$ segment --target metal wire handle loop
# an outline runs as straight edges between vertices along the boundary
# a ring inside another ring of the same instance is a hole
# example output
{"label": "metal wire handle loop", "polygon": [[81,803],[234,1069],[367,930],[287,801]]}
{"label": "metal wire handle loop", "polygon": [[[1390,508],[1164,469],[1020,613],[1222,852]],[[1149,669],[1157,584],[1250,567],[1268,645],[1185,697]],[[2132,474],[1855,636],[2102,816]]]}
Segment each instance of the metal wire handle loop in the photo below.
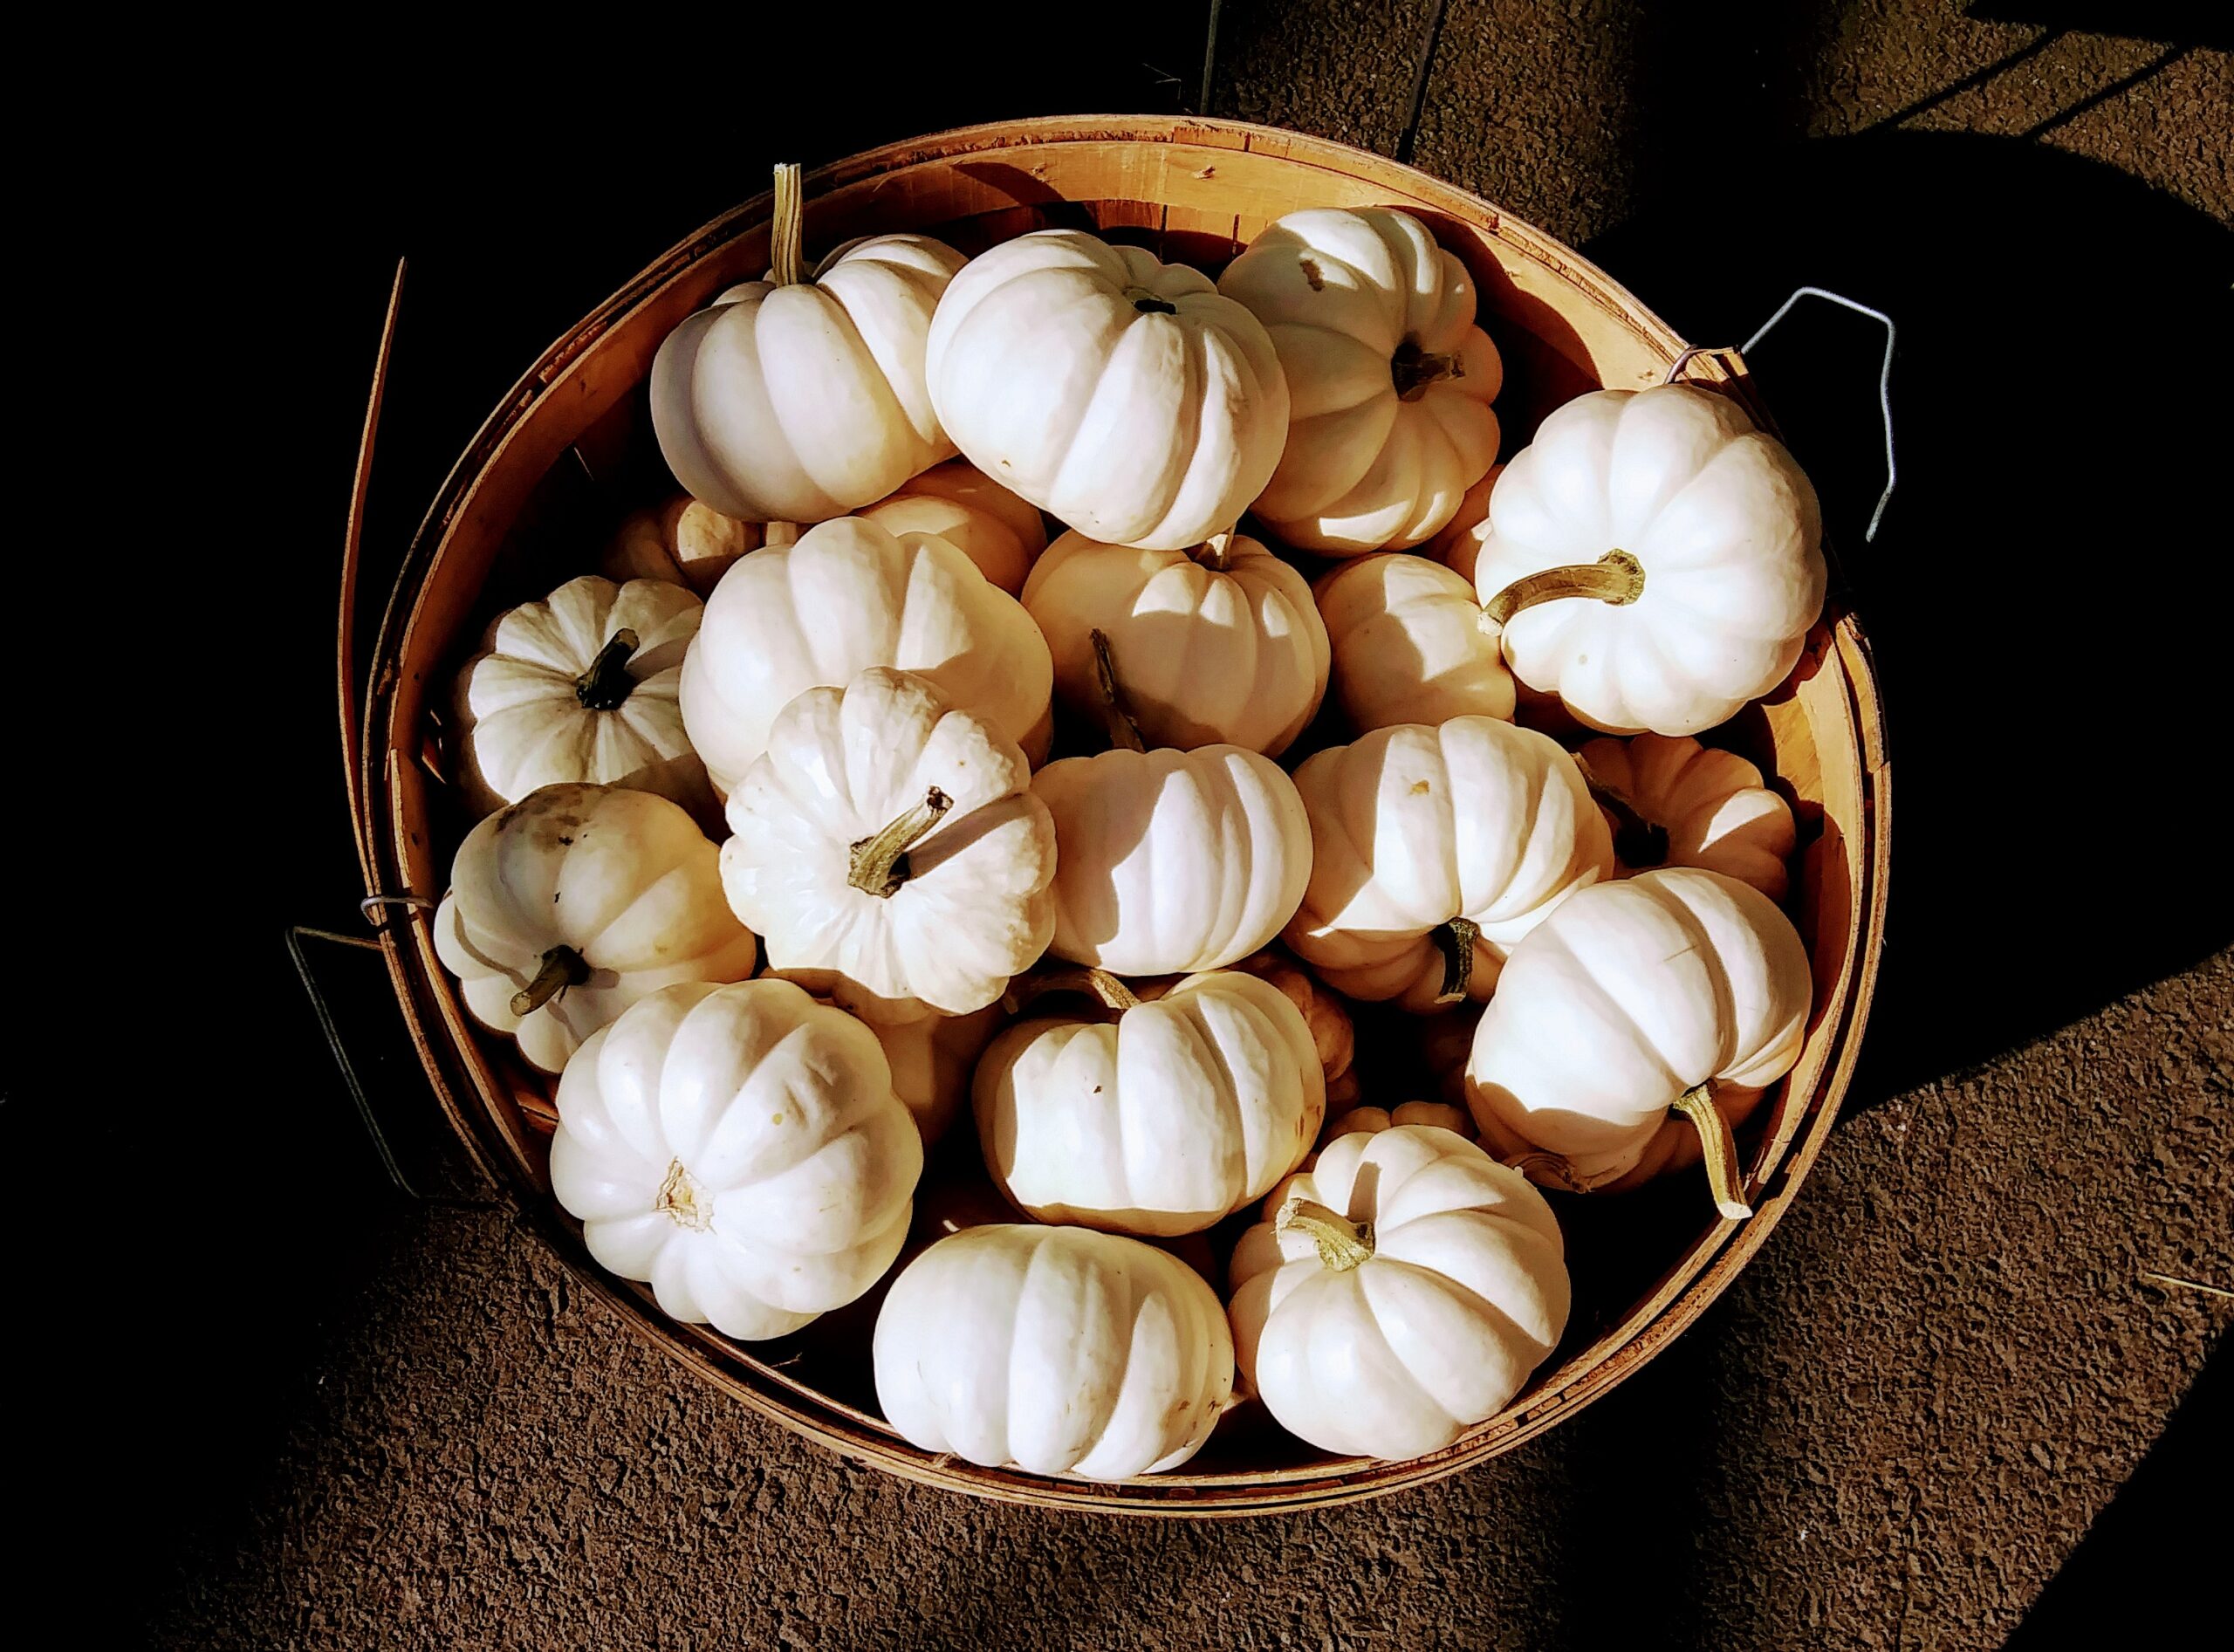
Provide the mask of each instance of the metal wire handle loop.
{"label": "metal wire handle loop", "polygon": [[407,893],[403,894],[383,894],[370,895],[359,901],[360,913],[370,922],[376,908],[398,906],[420,910],[435,910],[439,903],[430,898]]}
{"label": "metal wire handle loop", "polygon": [[286,929],[285,944],[305,991],[311,1003],[321,1034],[335,1060],[360,1126],[372,1144],[388,1182],[399,1194],[417,1205],[442,1209],[482,1210],[499,1208],[499,1201],[429,1192],[416,1187],[407,1174],[378,1117],[359,1070],[350,1053],[304,944],[309,940],[359,949],[382,950],[379,941],[297,924]]}
{"label": "metal wire handle loop", "polygon": [[1864,534],[1865,543],[1873,542],[1896,485],[1895,435],[1890,395],[1890,378],[1897,334],[1895,323],[1888,313],[1833,291],[1811,284],[1798,287],[1740,348],[1742,353],[1750,353],[1804,298],[1819,298],[1873,319],[1885,327],[1886,339],[1879,380],[1881,413],[1884,429],[1887,480]]}
{"label": "metal wire handle loop", "polygon": [[[1896,325],[1888,314],[1846,296],[1817,286],[1804,285],[1795,290],[1737,351],[1747,355],[1777,326],[1801,299],[1811,297],[1824,299],[1880,322],[1886,330],[1886,343],[1879,380],[1880,404],[1885,438],[1887,480],[1864,534],[1864,543],[1873,543],[1896,485],[1895,434],[1890,397],[1890,378],[1896,339]],[[1700,355],[1722,353],[1723,346],[1691,346],[1680,354],[1664,376],[1663,383],[1675,383],[1692,360]]]}

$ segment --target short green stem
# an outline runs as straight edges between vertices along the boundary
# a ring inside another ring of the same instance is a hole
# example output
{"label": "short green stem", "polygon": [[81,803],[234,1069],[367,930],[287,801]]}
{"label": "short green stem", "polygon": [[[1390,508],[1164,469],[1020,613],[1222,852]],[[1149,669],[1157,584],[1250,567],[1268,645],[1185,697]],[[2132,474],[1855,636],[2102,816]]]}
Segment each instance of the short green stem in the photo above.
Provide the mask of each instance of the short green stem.
{"label": "short green stem", "polygon": [[1672,1105],[1672,1110],[1688,1118],[1699,1134],[1706,1175],[1718,1212],[1727,1219],[1744,1219],[1754,1213],[1743,1195],[1735,1138],[1728,1120],[1713,1100],[1715,1084],[1711,1080],[1686,1090]]}
{"label": "short green stem", "polygon": [[524,1018],[560,996],[568,987],[586,984],[593,972],[581,954],[571,946],[558,945],[547,949],[541,956],[536,976],[511,998],[509,1007],[514,1016]]}
{"label": "short green stem", "polygon": [[578,703],[590,710],[612,711],[625,703],[636,685],[627,666],[639,646],[638,634],[632,629],[622,627],[606,641],[586,670],[574,680],[574,691]]}
{"label": "short green stem", "polygon": [[1282,1208],[1276,1221],[1277,1233],[1300,1232],[1314,1243],[1323,1265],[1333,1272],[1350,1272],[1374,1255],[1374,1239],[1371,1224],[1354,1222],[1319,1202],[1298,1198]]}
{"label": "short green stem", "polygon": [[1106,632],[1096,627],[1088,634],[1095,658],[1096,681],[1101,712],[1112,748],[1140,751],[1148,751],[1148,744],[1130,710],[1116,669],[1111,642]]}
{"label": "short green stem", "polygon": [[1516,614],[1542,603],[1573,598],[1592,598],[1617,607],[1636,602],[1644,589],[1645,575],[1641,563],[1628,551],[1614,549],[1593,564],[1553,566],[1520,578],[1497,593],[1484,606],[1482,628],[1501,630]]}
{"label": "short green stem", "polygon": [[936,786],[929,787],[923,800],[908,809],[876,833],[851,845],[848,881],[853,888],[880,898],[889,898],[911,877],[907,852],[931,831],[953,805],[953,799]]}

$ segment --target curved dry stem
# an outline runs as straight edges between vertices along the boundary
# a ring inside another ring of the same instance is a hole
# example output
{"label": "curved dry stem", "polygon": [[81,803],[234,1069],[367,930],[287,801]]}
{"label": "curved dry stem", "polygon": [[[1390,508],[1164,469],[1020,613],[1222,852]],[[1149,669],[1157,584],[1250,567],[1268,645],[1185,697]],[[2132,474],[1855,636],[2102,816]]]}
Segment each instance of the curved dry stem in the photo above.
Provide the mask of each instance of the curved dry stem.
{"label": "curved dry stem", "polygon": [[1539,604],[1573,598],[1592,598],[1618,607],[1635,602],[1644,590],[1645,574],[1641,563],[1628,552],[1614,548],[1594,564],[1554,566],[1520,578],[1499,591],[1484,605],[1482,627],[1501,630],[1517,614]]}
{"label": "curved dry stem", "polygon": [[1478,925],[1463,917],[1454,917],[1431,932],[1431,936],[1444,956],[1444,976],[1435,1002],[1438,1005],[1461,1002],[1468,997],[1479,934]]}
{"label": "curved dry stem", "polygon": [[1106,632],[1096,627],[1088,634],[1095,658],[1096,680],[1100,713],[1113,749],[1144,751],[1149,749],[1130,710],[1116,668],[1110,641]]}
{"label": "curved dry stem", "polygon": [[1716,1084],[1711,1080],[1689,1089],[1672,1104],[1672,1110],[1688,1118],[1697,1131],[1701,1143],[1704,1168],[1718,1212],[1727,1219],[1744,1219],[1753,1215],[1752,1208],[1743,1196],[1742,1181],[1737,1167],[1737,1153],[1733,1132],[1726,1117],[1712,1100]]}
{"label": "curved dry stem", "polygon": [[853,888],[881,898],[890,898],[911,876],[907,852],[933,829],[953,805],[953,799],[936,786],[929,787],[923,801],[911,807],[873,836],[856,841],[850,847],[849,883]]}
{"label": "curved dry stem", "polygon": [[1319,1202],[1298,1198],[1282,1208],[1276,1221],[1277,1233],[1300,1232],[1313,1241],[1323,1265],[1333,1272],[1348,1272],[1371,1258],[1375,1251],[1372,1224],[1353,1221]]}
{"label": "curved dry stem", "polygon": [[1098,968],[1083,966],[1047,970],[1012,983],[1003,1006],[1012,1015],[1041,997],[1060,994],[1079,994],[1091,997],[1104,1009],[1119,1017],[1141,1004],[1125,982],[1112,973]]}
{"label": "curved dry stem", "polygon": [[514,994],[508,1004],[511,1013],[522,1018],[560,996],[568,987],[585,984],[593,972],[581,954],[573,948],[561,944],[547,949],[540,957],[538,971],[526,986]]}

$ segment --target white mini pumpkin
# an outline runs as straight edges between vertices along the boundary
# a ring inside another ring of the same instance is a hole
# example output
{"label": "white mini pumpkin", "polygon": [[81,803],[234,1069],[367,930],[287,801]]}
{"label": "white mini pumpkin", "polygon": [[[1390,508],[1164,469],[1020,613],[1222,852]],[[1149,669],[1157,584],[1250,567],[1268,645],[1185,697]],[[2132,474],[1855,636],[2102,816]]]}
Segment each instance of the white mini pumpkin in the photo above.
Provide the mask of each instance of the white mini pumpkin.
{"label": "white mini pumpkin", "polygon": [[1730,1132],[1802,1051],[1813,994],[1808,957],[1792,922],[1758,889],[1714,872],[1674,867],[1580,890],[1515,950],[1477,1031],[1467,1071],[1468,1101],[1486,1141],[1545,1184],[1584,1191],[1625,1187],[1704,1158],[1717,1204],[1728,1217],[1749,1215]]}
{"label": "white mini pumpkin", "polygon": [[956,250],[924,236],[882,234],[847,244],[810,272],[800,257],[801,200],[798,167],[777,168],[771,270],[766,279],[737,284],[682,323],[661,345],[650,374],[651,415],[662,454],[683,489],[725,515],[750,522],[819,523],[886,497],[910,476],[954,455],[924,385],[924,346],[936,304],[964,260]]}
{"label": "white mini pumpkin", "polygon": [[1340,1137],[1264,1203],[1264,1221],[1244,1233],[1232,1257],[1230,1318],[1240,1371],[1278,1422],[1300,1438],[1335,1455],[1407,1459],[1442,1449],[1506,1406],[1562,1337],[1572,1299],[1560,1231],[1547,1203],[1526,1180],[1449,1129],[1410,1124]]}
{"label": "white mini pumpkin", "polygon": [[1279,465],[1254,506],[1256,515],[1286,544],[1337,557],[1418,545],[1443,527],[1497,456],[1500,428],[1490,405],[1503,383],[1499,353],[1476,322],[1476,288],[1463,263],[1439,246],[1418,218],[1388,209],[1311,209],[1288,214],[1261,232],[1220,277],[1219,291],[1245,305],[1268,329],[1290,389],[1290,430]]}
{"label": "white mini pumpkin", "polygon": [[1197,271],[1074,230],[1048,230],[1010,240],[974,258],[948,288],[931,325],[926,355],[930,398],[946,433],[979,470],[1094,540],[1163,550],[1183,549],[1234,524],[1271,475],[1288,430],[1288,395],[1271,341],[1256,319]]}
{"label": "white mini pumpkin", "polygon": [[730,835],[720,850],[722,881],[732,909],[763,937],[770,963],[872,1020],[911,1020],[926,1009],[962,1015],[997,1002],[1012,976],[1039,958],[1054,931],[1055,830],[1022,751],[977,715],[956,709],[926,678],[874,667],[840,688],[810,689],[790,702],[774,722],[764,752],[728,799]]}
{"label": "white mini pumpkin", "polygon": [[1665,865],[1695,867],[1733,876],[1780,902],[1789,888],[1788,861],[1796,843],[1796,826],[1790,804],[1765,785],[1758,766],[1734,752],[1703,746],[1695,738],[1643,734],[1625,742],[1606,737],[1586,743],[1576,755],[1612,826],[1620,876]]}
{"label": "white mini pumpkin", "polygon": [[677,495],[662,505],[635,511],[624,520],[602,554],[600,571],[616,582],[648,578],[685,586],[703,598],[731,564],[762,544],[767,527],[727,517],[686,495]]}
{"label": "white mini pumpkin", "polygon": [[1053,818],[1057,845],[1054,956],[1129,976],[1190,973],[1223,967],[1264,948],[1294,913],[1311,876],[1311,827],[1294,784],[1272,761],[1235,745],[1212,745],[1192,751],[1119,750],[1050,764],[1035,777],[1032,788]]}
{"label": "white mini pumpkin", "polygon": [[1276,757],[1310,723],[1326,687],[1330,656],[1326,629],[1303,576],[1245,535],[1226,533],[1181,552],[1105,545],[1073,531],[1060,537],[1035,566],[1022,600],[1050,643],[1057,691],[1069,704],[1095,716],[1108,716],[1109,683],[1119,685],[1124,709],[1148,745],[1190,748],[1225,743]]}
{"label": "white mini pumpkin", "polygon": [[1612,870],[1611,835],[1573,758],[1548,737],[1487,716],[1461,716],[1435,727],[1409,724],[1374,730],[1350,745],[1328,747],[1305,760],[1294,777],[1312,825],[1312,870],[1308,891],[1284,935],[1287,945],[1340,992],[1364,1000],[1397,1000],[1404,1009],[1424,1013],[1466,997],[1488,997],[1505,954],[1574,891]]}
{"label": "white mini pumpkin", "polygon": [[1037,559],[1047,547],[1046,525],[1038,508],[986,476],[965,460],[956,458],[915,476],[890,496],[855,513],[895,534],[914,531],[934,533],[964,553],[992,584],[1013,597],[1020,593]]}
{"label": "white mini pumpkin", "polygon": [[737,981],[751,975],[757,959],[757,938],[737,920],[722,897],[717,851],[680,806],[648,792],[589,785],[547,786],[480,822],[464,839],[452,865],[451,887],[436,910],[433,935],[439,958],[458,979],[468,1011],[490,1030],[514,1037],[524,1057],[545,1072],[558,1072],[580,1043],[639,999],[672,984]]}
{"label": "white mini pumpkin", "polygon": [[750,1341],[783,1335],[860,1296],[894,1262],[907,1236],[923,1149],[914,1123],[894,1093],[881,1049],[862,1025],[785,981],[672,986],[640,1001],[586,1042],[568,1063],[556,1097],[559,1120],[549,1157],[552,1192],[582,1224],[586,1244],[600,1265],[627,1279],[649,1282],[663,1313]]}
{"label": "white mini pumpkin", "polygon": [[991,585],[968,559],[941,538],[913,531],[896,535],[863,518],[841,518],[811,528],[792,545],[764,546],[734,565],[709,599],[698,638],[685,659],[679,692],[684,723],[713,783],[725,796],[765,750],[771,725],[787,703],[808,688],[842,685],[867,667],[887,666],[926,675],[955,706],[981,714],[1037,762],[1051,739],[1052,667],[1045,640],[1017,601]]}
{"label": "white mini pumpkin", "polygon": [[461,672],[456,692],[459,733],[454,776],[476,813],[487,813],[546,785],[565,783],[613,785],[657,792],[703,816],[713,804],[703,767],[687,738],[677,697],[682,659],[703,613],[698,598],[677,586],[644,578],[620,585],[592,574],[571,580],[541,601],[525,604],[501,614],[490,627],[482,649]]}
{"label": "white mini pumpkin", "polygon": [[1504,653],[1522,682],[1557,696],[1582,723],[1607,732],[1695,733],[1724,721],[1745,703],[1774,689],[1791,671],[1822,607],[1826,578],[1816,493],[1792,456],[1728,397],[1674,383],[1641,391],[1598,391],[1574,399],[1545,418],[1531,445],[1511,461],[1496,487],[1474,576],[1488,623],[1501,626]]}
{"label": "white mini pumpkin", "polygon": [[974,1069],[983,1051],[1008,1019],[998,1004],[961,1016],[928,1014],[903,1022],[870,1024],[890,1064],[894,1092],[914,1117],[927,1147],[941,1140],[967,1102]]}
{"label": "white mini pumpkin", "polygon": [[1080,1230],[1008,1224],[970,1227],[934,1243],[901,1272],[880,1311],[872,1349],[877,1395],[887,1421],[915,1446],[984,1465],[1099,1480],[1119,1480],[1175,1468],[1196,1454],[1230,1399],[1234,1366],[1231,1340],[1216,1293],[1182,1261],[1145,1243]]}
{"label": "white mini pumpkin", "polygon": [[1310,1026],[1280,989],[1256,977],[1224,970],[1189,977],[1155,1001],[1143,1004],[1112,976],[1093,970],[1037,981],[1035,991],[1076,985],[1093,993],[1109,1015],[1035,1017],[1005,1029],[986,1051],[972,1084],[976,1121],[987,1171],[1013,1204],[1038,1220],[1165,1237],[1203,1230],[1264,1193],[1299,1162],[1313,1144],[1324,1114],[1324,1078]]}
{"label": "white mini pumpkin", "polygon": [[1473,587],[1451,569],[1418,555],[1388,553],[1353,559],[1319,579],[1314,593],[1331,645],[1331,691],[1353,727],[1361,731],[1409,723],[1434,725],[1462,715],[1512,719],[1516,689],[1494,635],[1485,633]]}

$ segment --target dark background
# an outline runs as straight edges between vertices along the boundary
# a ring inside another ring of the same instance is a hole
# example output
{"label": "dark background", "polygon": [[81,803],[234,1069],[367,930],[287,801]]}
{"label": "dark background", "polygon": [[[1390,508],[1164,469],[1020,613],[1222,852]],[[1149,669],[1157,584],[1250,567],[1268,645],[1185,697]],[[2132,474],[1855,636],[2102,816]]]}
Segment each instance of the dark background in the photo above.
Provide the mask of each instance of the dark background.
{"label": "dark background", "polygon": [[[1802,280],[1845,290],[1898,316],[1902,486],[1877,544],[1861,544],[1877,486],[1874,334],[1835,313],[1799,317],[1756,358],[1763,386],[1823,490],[1886,682],[1896,790],[1893,936],[1861,1077],[1806,1196],[1733,1292],[1643,1374],[1556,1434],[1446,1484],[1349,1511],[1217,1528],[1058,1518],[908,1489],[819,1454],[648,1353],[502,1216],[398,1200],[357,1126],[280,944],[285,924],[356,925],[332,696],[332,595],[356,432],[394,257],[412,259],[367,543],[375,566],[396,557],[443,470],[516,374],[552,337],[681,235],[763,187],[772,160],[820,161],[916,132],[1034,112],[1189,109],[1202,102],[1206,4],[1064,19],[1002,6],[914,20],[605,18],[597,34],[362,19],[363,38],[249,73],[249,41],[142,38],[135,79],[91,82],[80,122],[153,113],[128,173],[78,203],[127,254],[95,260],[111,348],[94,388],[182,470],[156,545],[130,538],[136,469],[99,477],[68,572],[136,578],[155,598],[111,633],[151,665],[132,714],[157,726],[134,807],[91,828],[169,962],[129,1016],[99,1023],[119,1060],[167,1047],[194,1076],[3,1110],[11,1163],[69,1151],[58,1266],[65,1407],[96,1443],[54,1479],[64,1546],[125,1558],[103,1599],[164,1645],[1600,1646],[2058,1645],[2098,1624],[2136,1629],[2203,1601],[2225,1472],[2226,1302],[2143,1273],[2234,1286],[2234,954],[2220,827],[2226,755],[2233,67],[2224,8],[2019,0],[1723,5],[1408,2],[1222,6],[1210,112],[1300,127],[1411,159],[1576,244],[1697,341],[1738,339]],[[328,949],[319,959],[415,1170],[428,1107],[409,1068],[378,1056],[396,1019],[360,956]]]}

